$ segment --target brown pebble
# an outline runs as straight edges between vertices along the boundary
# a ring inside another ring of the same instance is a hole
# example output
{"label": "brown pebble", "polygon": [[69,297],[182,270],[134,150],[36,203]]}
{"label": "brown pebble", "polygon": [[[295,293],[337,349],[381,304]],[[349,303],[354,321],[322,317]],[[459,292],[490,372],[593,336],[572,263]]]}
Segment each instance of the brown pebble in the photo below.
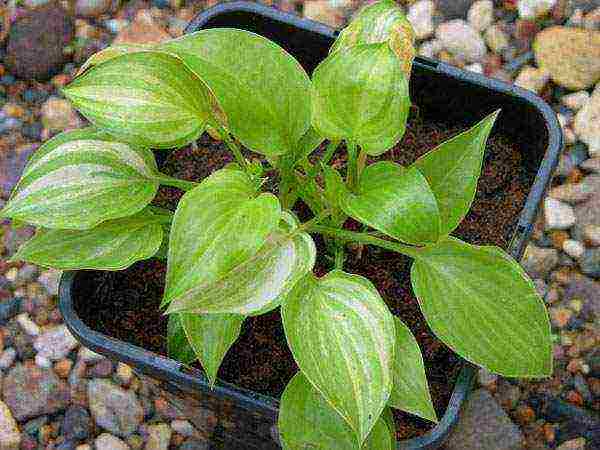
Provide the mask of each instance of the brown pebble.
{"label": "brown pebble", "polygon": [[550,443],[554,442],[554,441],[556,437],[556,426],[553,424],[549,423],[545,423],[543,427],[544,434],[546,442]]}
{"label": "brown pebble", "polygon": [[563,230],[556,230],[558,231],[553,231],[550,233],[550,237],[552,241],[554,247],[559,250],[562,250],[564,242],[568,239],[570,238],[569,233]]}
{"label": "brown pebble", "polygon": [[62,359],[54,364],[54,370],[57,374],[58,376],[62,378],[66,378],[68,377],[74,362],[69,359],[65,358],[66,359]]}
{"label": "brown pebble", "polygon": [[583,173],[577,168],[574,168],[569,174],[566,179],[566,183],[576,184],[580,182],[581,182],[584,177]]}
{"label": "brown pebble", "polygon": [[591,377],[587,379],[588,386],[590,389],[591,393],[595,396],[600,397],[600,378],[597,378]]}
{"label": "brown pebble", "polygon": [[60,88],[65,86],[70,82],[72,78],[70,75],[66,74],[58,74],[52,78],[51,82],[56,88]]}
{"label": "brown pebble", "polygon": [[179,447],[184,441],[185,439],[185,437],[179,434],[175,433],[173,433],[170,442],[171,446]]}
{"label": "brown pebble", "polygon": [[536,417],[535,412],[530,406],[526,405],[521,405],[516,408],[514,415],[515,415],[515,420],[522,425],[526,425],[532,423]]}
{"label": "brown pebble", "polygon": [[577,391],[571,390],[567,393],[567,394],[566,398],[568,402],[574,405],[579,406],[583,406],[584,402],[582,396]]}
{"label": "brown pebble", "polygon": [[572,316],[573,316],[573,312],[569,309],[562,307],[551,307],[550,310],[550,314],[553,324],[560,328],[564,328],[567,324]]}

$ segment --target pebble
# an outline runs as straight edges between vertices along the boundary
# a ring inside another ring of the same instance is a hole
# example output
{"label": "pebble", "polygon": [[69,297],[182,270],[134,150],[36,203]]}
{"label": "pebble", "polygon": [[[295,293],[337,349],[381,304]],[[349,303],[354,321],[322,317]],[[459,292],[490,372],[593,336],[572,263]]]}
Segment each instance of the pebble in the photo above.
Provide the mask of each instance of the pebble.
{"label": "pebble", "polygon": [[548,310],[553,324],[559,328],[565,328],[569,322],[572,316],[573,318],[573,313],[570,309],[563,307],[560,306],[556,307],[552,307]]}
{"label": "pebble", "polygon": [[134,393],[123,389],[110,381],[103,379],[91,379],[88,384],[88,391],[89,407],[92,414],[97,425],[107,430],[116,435],[125,437],[133,433],[138,427],[143,419],[143,409],[138,399]]}
{"label": "pebble", "polygon": [[209,446],[207,441],[202,441],[194,438],[190,438],[185,441],[178,450],[208,450]]}
{"label": "pebble", "polygon": [[186,437],[189,437],[195,434],[196,431],[193,425],[189,421],[185,420],[173,420],[170,425],[174,432]]}
{"label": "pebble", "polygon": [[487,52],[486,46],[480,34],[465,21],[460,19],[456,19],[442,24],[436,29],[436,36],[442,43],[445,49],[461,60],[468,62],[481,62],[485,56]]}
{"label": "pebble", "polygon": [[566,441],[559,446],[558,445],[557,450],[585,450],[586,446],[586,439],[582,437],[578,437],[580,438],[573,439]]}
{"label": "pebble", "polygon": [[594,174],[584,178],[580,183],[568,183],[557,186],[550,191],[549,196],[555,199],[571,204],[575,204],[583,202],[593,197],[595,194],[600,193],[600,177]]}
{"label": "pebble", "polygon": [[304,16],[309,19],[324,23],[335,28],[337,28],[341,26],[343,22],[343,16],[338,9],[337,9],[331,4],[330,0],[310,0],[312,1],[305,2],[303,10]]}
{"label": "pebble", "polygon": [[34,342],[34,348],[38,351],[38,355],[42,356],[52,361],[57,361],[65,357],[74,349],[75,349],[78,343],[66,326],[65,324],[49,329],[36,338]]}
{"label": "pebble", "polygon": [[580,264],[581,270],[583,273],[592,277],[600,277],[600,248],[594,248],[592,249],[587,249],[581,258]]}
{"label": "pebble", "polygon": [[557,250],[552,248],[540,248],[530,243],[526,248],[521,263],[526,271],[531,277],[544,279],[558,263],[559,259],[559,254]]}
{"label": "pebble", "polygon": [[600,246],[600,224],[598,225],[588,225],[584,227],[583,235],[586,242],[590,245],[595,247]]}
{"label": "pebble", "polygon": [[499,24],[494,24],[485,30],[484,37],[486,43],[491,50],[495,53],[499,54],[505,50],[509,47],[509,37],[507,34]]}
{"label": "pebble", "polygon": [[409,6],[407,17],[411,24],[415,33],[415,37],[419,40],[426,39],[433,35],[434,31],[433,16],[435,8],[434,2],[431,0],[420,0]]}
{"label": "pebble", "polygon": [[103,433],[96,438],[94,442],[95,448],[97,450],[130,450],[130,447],[124,442],[120,439],[108,433]]}
{"label": "pebble", "polygon": [[576,221],[575,213],[572,207],[569,205],[553,198],[547,197],[544,202],[544,216],[547,230],[557,229],[559,230],[568,229],[574,225]]}
{"label": "pebble", "polygon": [[581,164],[581,168],[589,172],[596,173],[600,173],[600,157],[595,157],[597,158],[591,158],[586,160]]}
{"label": "pebble", "polygon": [[536,93],[540,93],[550,79],[550,74],[546,70],[540,69],[530,66],[525,66],[519,73],[514,82],[518,86],[532,91]]}
{"label": "pebble", "polygon": [[[590,99],[577,113],[574,120],[573,127],[575,133],[581,141],[588,145],[588,151],[591,157],[600,156],[600,126],[597,125],[600,123],[600,83],[595,89]],[[597,58],[600,62],[600,53]],[[600,75],[600,66],[599,68],[599,77]],[[598,45],[600,48],[600,40]]]}
{"label": "pebble", "polygon": [[592,395],[590,390],[586,382],[584,377],[580,374],[576,374],[574,378],[574,386],[577,391],[582,397],[586,403],[590,403],[592,400]]}
{"label": "pebble", "polygon": [[518,0],[518,7],[519,17],[523,19],[535,19],[543,16],[550,12],[550,11],[555,5],[557,0]]}
{"label": "pebble", "polygon": [[18,450],[21,442],[21,435],[16,421],[7,405],[0,400],[0,449],[5,450]]}
{"label": "pebble", "polygon": [[80,127],[82,122],[69,101],[56,97],[51,97],[41,106],[42,122],[43,126],[53,133]]}
{"label": "pebble", "polygon": [[561,103],[573,110],[577,111],[587,104],[590,98],[590,94],[586,91],[582,90],[565,95],[561,97]]}
{"label": "pebble", "polygon": [[0,302],[0,322],[6,321],[12,318],[17,315],[20,310],[21,306],[21,297],[13,297],[9,299]]}
{"label": "pebble", "polygon": [[145,450],[168,450],[169,444],[171,437],[172,431],[168,424],[161,423],[148,426],[148,439],[146,443]]}
{"label": "pebble", "polygon": [[432,39],[425,42],[419,47],[418,54],[422,56],[430,58],[434,58],[443,48],[442,43],[437,39]]}
{"label": "pebble", "polygon": [[75,405],[68,408],[65,414],[62,425],[62,432],[67,440],[77,441],[76,442],[84,440],[89,437],[91,428],[91,421],[90,416],[86,408]]}
{"label": "pebble", "polygon": [[585,251],[585,246],[581,242],[571,239],[567,239],[563,244],[563,251],[568,255],[577,260],[582,257]]}
{"label": "pebble", "polygon": [[48,369],[52,367],[52,362],[47,358],[39,354],[35,354],[35,363],[38,367]]}
{"label": "pebble", "polygon": [[34,322],[30,318],[29,314],[25,313],[20,313],[16,318],[17,322],[25,333],[30,336],[38,336],[41,332],[39,326]]}
{"label": "pebble", "polygon": [[480,32],[484,31],[494,22],[494,3],[490,0],[477,0],[470,8],[467,15],[468,21],[472,28]]}
{"label": "pebble", "polygon": [[54,364],[54,370],[56,374],[60,377],[65,379],[68,378],[70,372],[74,362],[67,358],[64,358]]}
{"label": "pebble", "polygon": [[520,405],[515,411],[514,416],[518,423],[525,426],[534,422],[536,417],[535,412],[529,405]]}
{"label": "pebble", "polygon": [[6,370],[12,366],[16,358],[17,354],[16,350],[12,347],[5,348],[0,354],[0,370]]}
{"label": "pebble", "polygon": [[76,0],[75,5],[75,11],[78,16],[91,17],[96,17],[101,15],[105,13],[111,6],[113,0]]}
{"label": "pebble", "polygon": [[97,362],[105,358],[104,356],[95,352],[91,350],[86,347],[82,346],[78,353],[78,360],[84,363],[88,363],[88,364]]}
{"label": "pebble", "polygon": [[133,371],[131,367],[123,363],[119,362],[117,366],[116,373],[116,377],[119,383],[124,386],[128,386],[133,378]]}

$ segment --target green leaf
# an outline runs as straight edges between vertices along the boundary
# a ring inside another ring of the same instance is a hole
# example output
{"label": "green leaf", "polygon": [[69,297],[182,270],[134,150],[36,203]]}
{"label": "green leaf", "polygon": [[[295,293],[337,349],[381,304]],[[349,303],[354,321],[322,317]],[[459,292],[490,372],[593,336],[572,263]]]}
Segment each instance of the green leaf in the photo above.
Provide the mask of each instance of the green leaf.
{"label": "green leaf", "polygon": [[182,325],[189,342],[203,367],[209,379],[211,388],[215,386],[218,369],[227,352],[237,339],[239,337],[244,317],[240,315],[228,314],[211,314],[203,315],[202,314],[180,314]]}
{"label": "green leaf", "polygon": [[394,325],[393,318],[377,291],[369,281],[361,276],[348,274],[336,270],[319,279],[309,276],[297,285],[282,305],[282,318],[287,340],[297,364],[310,382],[351,427],[362,444],[365,440],[387,403],[391,389],[394,346]]}
{"label": "green leaf", "polygon": [[481,170],[487,139],[500,111],[499,109],[468,130],[443,143],[417,160],[414,164],[425,177],[436,197],[441,216],[441,234],[446,235],[452,232],[459,224],[468,212],[476,193],[477,183]]}
{"label": "green leaf", "polygon": [[390,407],[386,407],[383,412],[381,416],[382,420],[383,419],[387,426],[388,430],[390,434],[390,438],[392,442],[396,442],[396,426],[393,414]]}
{"label": "green leaf", "polygon": [[90,229],[104,221],[132,215],[145,207],[154,197],[160,184],[156,180],[158,172],[152,151],[116,142],[101,132],[89,128],[60,134],[43,145],[32,157],[10,199],[0,215],[43,227],[63,229]]}
{"label": "green leaf", "polygon": [[287,385],[281,399],[278,423],[281,441],[284,449],[293,450],[313,449],[318,450],[355,450],[359,449],[368,450],[392,450],[394,445],[385,420],[380,417],[376,422],[365,444],[361,447],[357,441],[355,435],[343,419],[325,400],[321,395],[308,381],[302,372],[298,372]]}
{"label": "green leaf", "polygon": [[30,262],[37,265],[64,270],[90,269],[101,270],[122,270],[135,262],[153,257],[160,247],[163,237],[163,228],[155,216],[145,211],[132,216],[103,222],[96,227],[88,230],[50,230],[44,229],[38,230],[34,237],[21,246],[13,259]]}
{"label": "green leaf", "polygon": [[151,51],[127,53],[108,60],[92,68],[77,78],[63,90],[64,94],[85,117],[98,127],[126,142],[146,147],[159,148],[169,148],[182,146],[197,139],[205,129],[208,121],[220,116],[215,98],[204,82],[188,68],[180,59],[167,53]]}
{"label": "green leaf", "polygon": [[199,31],[159,45],[159,47],[182,58],[190,68],[202,77],[214,92],[227,116],[229,130],[249,149],[268,156],[280,155],[294,151],[298,142],[307,131],[310,123],[311,111],[310,99],[311,89],[310,79],[298,62],[282,48],[264,37],[242,30],[221,28]]}
{"label": "green leaf", "polygon": [[168,316],[167,337],[168,356],[185,364],[189,364],[196,360],[197,357],[186,336],[181,320],[182,314],[172,314]]}
{"label": "green leaf", "polygon": [[87,69],[124,54],[137,52],[151,50],[153,46],[148,44],[127,44],[119,44],[108,47],[94,54],[86,60],[86,61],[80,68],[77,73],[78,76],[85,72]]}
{"label": "green leaf", "polygon": [[549,321],[547,311],[532,282],[518,263],[499,248],[473,246],[454,238],[448,238],[436,245],[422,250],[412,266],[411,281],[422,311],[433,332],[446,344],[462,357],[491,371],[507,377],[543,377],[552,374],[552,350]]}
{"label": "green leaf", "polygon": [[[171,302],[168,311],[180,311],[200,313],[234,313],[246,315],[260,315],[277,307],[297,282],[313,269],[316,256],[316,249],[312,238],[306,233],[297,230],[298,222],[291,214],[284,212],[278,228],[271,231],[258,251],[252,256],[233,264],[225,266],[209,278],[205,279],[181,294]],[[232,254],[225,252],[222,258],[230,258]],[[239,240],[239,232],[230,235]],[[201,277],[207,269],[202,268]]]}
{"label": "green leaf", "polygon": [[325,139],[311,126],[300,140],[294,153],[293,158],[294,163],[302,160],[307,157],[315,150],[320,146]]}
{"label": "green leaf", "polygon": [[410,330],[402,321],[395,317],[396,333],[395,353],[393,375],[393,387],[388,404],[393,407],[419,416],[423,418],[437,423],[437,417],[432,403],[425,372],[423,359],[417,342]]}
{"label": "green leaf", "polygon": [[337,227],[341,227],[347,218],[346,214],[342,210],[342,198],[347,195],[347,190],[341,175],[333,168],[329,166],[323,166],[323,173],[325,184],[324,194],[329,204],[332,213],[329,220]]}
{"label": "green leaf", "polygon": [[355,16],[347,27],[340,33],[330,51],[331,53],[360,44],[387,43],[397,56],[399,63],[409,78],[410,76],[412,62],[416,53],[414,46],[415,36],[411,25],[405,16],[401,7],[393,0],[380,0],[364,6]]}
{"label": "green leaf", "polygon": [[356,195],[347,191],[342,196],[342,209],[350,216],[396,239],[412,244],[435,243],[439,235],[440,222],[439,213],[436,200],[426,180],[416,168],[405,169],[400,165],[386,161],[381,161],[369,166],[363,170]]}
{"label": "green leaf", "polygon": [[329,55],[315,70],[313,76],[313,127],[322,135],[332,140],[346,139],[357,144],[370,155],[380,155],[395,145],[404,134],[410,103],[407,77],[398,63],[398,59],[387,44],[361,44],[337,51]]}

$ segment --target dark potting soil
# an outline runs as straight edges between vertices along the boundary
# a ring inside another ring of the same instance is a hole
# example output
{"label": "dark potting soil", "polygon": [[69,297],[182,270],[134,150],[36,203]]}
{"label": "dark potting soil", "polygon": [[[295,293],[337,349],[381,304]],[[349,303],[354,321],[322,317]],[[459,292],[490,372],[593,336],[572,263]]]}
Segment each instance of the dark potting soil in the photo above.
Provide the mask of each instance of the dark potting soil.
{"label": "dark potting soil", "polygon": [[[78,314],[87,325],[105,334],[166,356],[166,336],[167,318],[158,310],[164,287],[166,264],[155,259],[137,263],[128,269],[120,272],[86,272],[77,284],[75,295],[84,300],[75,302]],[[435,408],[440,419],[447,407],[462,360],[432,335],[420,312],[417,301],[413,295],[409,277],[410,259],[375,247],[359,248],[348,246],[345,271],[363,275],[372,281],[394,314],[399,316],[412,330],[422,351]],[[533,178],[522,165],[520,151],[504,136],[496,134],[489,139],[486,151],[484,167],[472,209],[454,234],[471,243],[507,246]],[[240,338],[227,354],[219,372],[220,378],[233,384],[278,398],[297,369],[286,343],[279,310],[268,314],[246,319]],[[199,181],[234,159],[221,145],[204,135],[196,144],[167,154],[159,163],[163,172],[186,180]],[[461,131],[468,125],[449,128],[444,124],[425,122],[413,115],[402,142],[382,157],[407,165],[446,139]],[[432,424],[409,414],[395,411],[398,439],[405,439],[423,434],[432,428]],[[161,187],[154,204],[174,209],[183,192],[175,188]],[[331,268],[331,260],[325,255],[323,239],[314,235],[319,251],[315,273],[322,275]],[[343,166],[344,153],[341,149],[333,160],[334,165]],[[307,209],[301,205],[297,211],[302,220],[307,220]],[[359,225],[350,220],[346,226],[352,229]],[[259,157],[248,152],[246,156]]]}

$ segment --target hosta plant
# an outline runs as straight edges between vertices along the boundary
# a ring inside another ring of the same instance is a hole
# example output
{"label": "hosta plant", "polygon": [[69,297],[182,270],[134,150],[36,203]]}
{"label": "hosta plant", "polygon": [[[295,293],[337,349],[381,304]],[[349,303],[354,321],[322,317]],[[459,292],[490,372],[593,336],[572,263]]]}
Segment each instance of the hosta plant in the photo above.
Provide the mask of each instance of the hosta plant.
{"label": "hosta plant", "polygon": [[[412,31],[401,10],[390,0],[382,0],[363,9],[340,35],[326,58],[310,77],[290,54],[260,35],[234,29],[208,29],[153,46],[114,46],[93,56],[63,93],[92,124],[89,128],[63,133],[46,142],[32,157],[1,215],[17,223],[37,226],[37,234],[20,248],[14,259],[60,269],[120,270],[149,257],[167,258],[167,271],[163,302],[171,355],[187,363],[198,359],[213,386],[225,354],[238,337],[245,318],[280,309],[287,341],[299,370],[282,394],[279,423],[282,445],[287,449],[393,449],[394,427],[390,408],[397,408],[435,422],[437,418],[428,389],[423,360],[417,342],[401,318],[393,316],[370,280],[343,270],[347,243],[377,246],[412,258],[411,283],[423,314],[433,333],[464,359],[507,377],[544,377],[552,371],[550,330],[547,312],[530,279],[509,255],[497,247],[471,245],[451,235],[469,210],[476,191],[487,139],[499,111],[494,112],[406,167],[379,157],[401,141],[409,112],[409,76],[414,55]],[[236,161],[202,180],[179,180],[159,172],[154,154],[190,144],[207,131],[232,151]],[[174,212],[152,205],[160,185],[170,185],[185,191]],[[314,234],[323,234],[332,268],[321,278],[312,274],[316,256]],[[313,218],[301,224],[293,211],[300,200],[310,207]],[[276,194],[263,189],[267,173],[278,173]],[[333,168],[330,158],[340,149],[345,152],[346,167]],[[362,232],[349,231],[345,225],[350,218],[363,224]],[[245,158],[251,151],[261,157]]]}

